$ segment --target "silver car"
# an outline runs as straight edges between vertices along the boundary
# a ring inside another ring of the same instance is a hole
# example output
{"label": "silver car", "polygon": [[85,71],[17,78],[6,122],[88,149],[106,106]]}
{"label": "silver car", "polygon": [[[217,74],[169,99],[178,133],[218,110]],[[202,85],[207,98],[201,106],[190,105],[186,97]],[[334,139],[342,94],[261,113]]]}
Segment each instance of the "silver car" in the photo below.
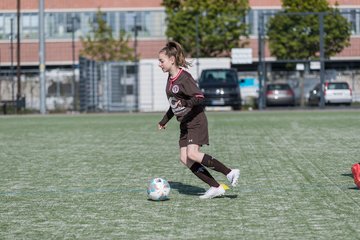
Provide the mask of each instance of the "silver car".
{"label": "silver car", "polygon": [[268,83],[266,87],[266,105],[269,106],[276,106],[274,105],[283,106],[295,106],[295,95],[293,90],[288,83]]}

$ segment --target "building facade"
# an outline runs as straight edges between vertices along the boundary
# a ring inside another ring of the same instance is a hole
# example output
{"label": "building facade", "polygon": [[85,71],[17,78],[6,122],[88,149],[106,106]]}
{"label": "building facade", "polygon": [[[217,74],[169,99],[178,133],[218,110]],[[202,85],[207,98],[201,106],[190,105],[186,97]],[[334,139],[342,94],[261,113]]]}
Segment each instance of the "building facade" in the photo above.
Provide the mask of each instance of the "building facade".
{"label": "building facade", "polygon": [[[46,65],[51,66],[63,66],[72,64],[72,55],[74,50],[77,62],[79,51],[81,47],[79,40],[79,36],[86,36],[90,29],[90,23],[94,21],[96,13],[99,9],[106,14],[106,19],[108,23],[113,29],[115,36],[119,33],[120,29],[124,30],[131,35],[133,34],[132,30],[135,24],[135,19],[137,19],[137,25],[141,26],[138,36],[139,42],[138,46],[141,57],[146,58],[154,57],[155,52],[151,51],[162,46],[165,40],[165,13],[160,0],[153,1],[137,0],[133,1],[127,0],[115,1],[117,0],[103,0],[99,1],[79,0],[74,1],[66,0],[45,0]],[[20,34],[21,40],[21,66],[36,66],[38,63],[39,36],[38,25],[38,10],[39,12],[38,0],[21,0]],[[0,3],[0,37],[1,65],[9,66],[11,61],[11,48],[10,44],[12,35],[14,46],[16,43],[17,11],[17,1],[11,0],[2,0]],[[72,49],[72,38],[73,30],[75,37],[75,49]],[[14,47],[13,54],[16,57],[16,48]]]}
{"label": "building facade", "polygon": [[[135,35],[133,31],[135,25],[140,26],[138,33],[138,49],[141,59],[156,58],[157,52],[166,42],[166,32],[165,12],[161,0],[78,0],[74,1],[66,0],[45,0],[46,66],[72,66],[73,53],[77,63],[80,47],[79,36],[86,36],[90,30],[90,23],[94,21],[96,13],[98,9],[105,13],[106,20],[113,30],[115,36],[123,29],[131,36]],[[12,65],[16,56],[17,2],[20,2],[20,33],[21,45],[20,50],[21,66],[38,67],[38,59],[39,39],[38,22],[39,0],[1,0],[0,5],[0,66],[6,67]],[[351,39],[351,45],[333,59],[347,61],[357,61],[360,57],[360,0],[338,0],[339,8],[353,25],[353,31]],[[254,63],[258,58],[258,21],[260,13],[269,13],[281,10],[281,0],[249,0],[251,8],[246,20],[250,27],[250,46],[252,50]],[[265,57],[272,58],[267,51]],[[335,4],[335,0],[330,0],[330,4]]]}

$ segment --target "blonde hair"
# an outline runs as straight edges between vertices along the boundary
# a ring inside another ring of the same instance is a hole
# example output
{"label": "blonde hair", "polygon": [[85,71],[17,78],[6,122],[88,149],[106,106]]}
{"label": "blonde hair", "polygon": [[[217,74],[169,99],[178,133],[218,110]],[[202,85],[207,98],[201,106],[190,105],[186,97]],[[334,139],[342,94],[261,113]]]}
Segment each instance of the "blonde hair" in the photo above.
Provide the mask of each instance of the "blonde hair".
{"label": "blonde hair", "polygon": [[187,68],[192,65],[191,64],[190,62],[186,61],[184,52],[182,47],[178,42],[174,41],[169,41],[164,48],[161,49],[159,53],[161,53],[163,52],[166,56],[175,58],[175,62],[176,66],[186,68]]}

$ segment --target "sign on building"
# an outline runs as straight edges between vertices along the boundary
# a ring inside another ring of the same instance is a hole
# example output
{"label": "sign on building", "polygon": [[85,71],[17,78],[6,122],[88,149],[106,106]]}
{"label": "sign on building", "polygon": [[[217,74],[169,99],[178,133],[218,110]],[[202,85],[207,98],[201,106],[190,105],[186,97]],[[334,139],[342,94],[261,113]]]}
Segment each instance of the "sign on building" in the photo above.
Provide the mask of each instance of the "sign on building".
{"label": "sign on building", "polygon": [[233,48],[231,51],[231,60],[232,64],[252,64],[252,49],[250,48]]}

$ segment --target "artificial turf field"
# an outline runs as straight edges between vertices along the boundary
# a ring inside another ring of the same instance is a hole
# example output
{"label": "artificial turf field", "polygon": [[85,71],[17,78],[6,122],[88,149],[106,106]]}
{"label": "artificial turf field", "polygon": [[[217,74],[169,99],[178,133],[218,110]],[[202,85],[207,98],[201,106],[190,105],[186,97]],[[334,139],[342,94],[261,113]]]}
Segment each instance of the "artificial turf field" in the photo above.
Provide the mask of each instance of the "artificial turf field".
{"label": "artificial turf field", "polygon": [[[157,131],[157,124],[163,113],[76,115],[18,116],[0,117],[0,239],[315,239],[358,239],[360,235],[360,190],[356,189],[351,176],[351,165],[360,161],[360,111],[273,111],[251,112],[208,112],[210,144],[202,149],[232,167],[241,168],[240,184],[234,189],[228,190],[224,197],[208,200],[201,200],[197,197],[208,188],[178,161],[178,124],[173,118],[165,131]],[[146,195],[147,181],[154,177],[162,177],[168,180],[172,188],[169,201],[160,202],[148,201]],[[220,182],[227,183],[224,175],[211,171]]]}

